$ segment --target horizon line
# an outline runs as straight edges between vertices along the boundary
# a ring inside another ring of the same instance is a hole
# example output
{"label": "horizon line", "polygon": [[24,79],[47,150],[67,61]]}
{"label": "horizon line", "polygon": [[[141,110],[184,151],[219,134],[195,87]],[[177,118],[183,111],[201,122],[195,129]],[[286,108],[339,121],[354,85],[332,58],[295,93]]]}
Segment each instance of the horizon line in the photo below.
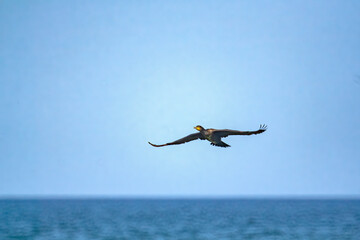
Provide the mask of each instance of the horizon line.
{"label": "horizon line", "polygon": [[122,194],[0,194],[0,200],[52,200],[50,199],[59,200],[85,200],[110,199],[127,200],[360,200],[360,194],[254,194],[232,195],[179,195],[181,194],[175,195],[155,194],[151,195],[129,194],[128,195]]}

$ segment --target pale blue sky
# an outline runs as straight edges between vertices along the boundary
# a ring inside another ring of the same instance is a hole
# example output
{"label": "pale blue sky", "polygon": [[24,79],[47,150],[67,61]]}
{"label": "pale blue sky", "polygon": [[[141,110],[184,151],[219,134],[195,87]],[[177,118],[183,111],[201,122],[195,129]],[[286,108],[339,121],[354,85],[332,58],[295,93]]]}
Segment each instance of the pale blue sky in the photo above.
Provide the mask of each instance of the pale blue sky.
{"label": "pale blue sky", "polygon": [[[0,1],[0,195],[62,195],[203,196],[284,195],[320,194],[330,195],[360,195],[360,85],[356,81],[360,73],[360,1],[69,1],[8,1]],[[256,130],[260,124],[268,124],[268,132],[257,136],[229,137],[224,140],[233,147],[227,149],[212,147],[207,141],[197,141],[182,145],[162,148],[152,148],[147,141],[159,144],[175,140],[195,131],[193,127],[198,124],[205,127]]]}

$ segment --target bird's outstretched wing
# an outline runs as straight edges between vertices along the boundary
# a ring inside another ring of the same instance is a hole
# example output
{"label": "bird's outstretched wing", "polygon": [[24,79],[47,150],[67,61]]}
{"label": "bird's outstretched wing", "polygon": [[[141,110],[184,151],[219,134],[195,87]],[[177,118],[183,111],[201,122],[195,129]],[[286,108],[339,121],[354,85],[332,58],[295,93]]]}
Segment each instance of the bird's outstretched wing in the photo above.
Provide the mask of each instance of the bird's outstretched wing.
{"label": "bird's outstretched wing", "polygon": [[201,139],[203,140],[205,139],[202,135],[201,133],[193,133],[195,134],[191,134],[185,137],[172,142],[160,145],[153,144],[149,142],[148,143],[153,146],[156,147],[161,147],[169,145],[174,145],[181,144],[192,141],[197,139]]}
{"label": "bird's outstretched wing", "polygon": [[220,137],[226,137],[230,135],[248,135],[259,134],[265,132],[267,130],[267,126],[265,125],[260,125],[260,126],[259,130],[255,131],[241,131],[226,129],[216,130],[215,129],[213,133]]}

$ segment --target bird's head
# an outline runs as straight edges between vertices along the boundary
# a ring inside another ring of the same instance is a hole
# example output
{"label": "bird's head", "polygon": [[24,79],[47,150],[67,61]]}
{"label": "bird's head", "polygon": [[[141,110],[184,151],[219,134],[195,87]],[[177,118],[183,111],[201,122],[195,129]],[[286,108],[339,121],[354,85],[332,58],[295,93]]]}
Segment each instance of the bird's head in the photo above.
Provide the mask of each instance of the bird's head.
{"label": "bird's head", "polygon": [[195,127],[193,128],[199,131],[204,130],[204,128],[202,126],[198,125]]}

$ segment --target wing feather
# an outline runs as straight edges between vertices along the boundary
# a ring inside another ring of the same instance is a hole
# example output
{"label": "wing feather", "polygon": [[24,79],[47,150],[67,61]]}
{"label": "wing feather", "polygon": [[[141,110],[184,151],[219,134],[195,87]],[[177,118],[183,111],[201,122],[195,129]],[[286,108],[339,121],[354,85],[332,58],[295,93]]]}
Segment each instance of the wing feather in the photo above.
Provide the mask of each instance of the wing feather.
{"label": "wing feather", "polygon": [[151,142],[147,142],[151,145],[155,147],[161,147],[170,145],[174,145],[181,144],[192,141],[198,139],[204,139],[201,133],[200,132],[198,133],[191,134],[187,136],[172,142],[160,145],[152,144]]}
{"label": "wing feather", "polygon": [[213,133],[219,136],[220,137],[226,137],[230,135],[254,135],[262,133],[266,131],[267,130],[267,126],[265,125],[260,125],[260,128],[256,131],[241,131],[226,129],[216,130],[215,129]]}

